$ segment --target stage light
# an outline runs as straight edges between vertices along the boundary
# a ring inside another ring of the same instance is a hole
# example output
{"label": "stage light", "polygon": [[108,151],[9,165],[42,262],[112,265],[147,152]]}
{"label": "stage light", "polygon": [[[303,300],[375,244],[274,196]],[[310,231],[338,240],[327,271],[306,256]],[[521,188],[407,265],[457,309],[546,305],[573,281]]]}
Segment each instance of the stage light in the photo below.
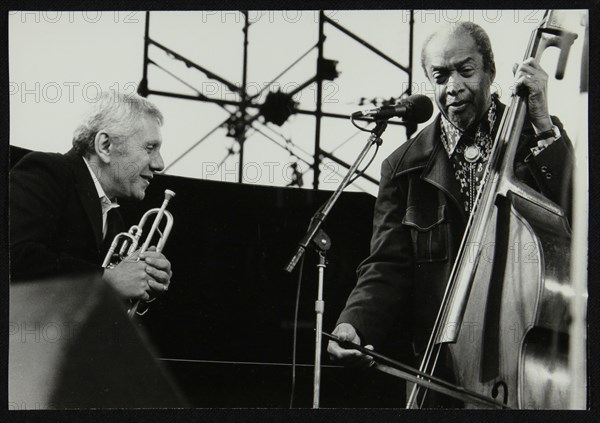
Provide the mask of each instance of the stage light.
{"label": "stage light", "polygon": [[279,90],[268,93],[264,103],[260,107],[260,112],[266,122],[271,122],[279,126],[283,125],[290,116],[295,113],[295,109],[298,103],[294,101],[291,95],[284,93]]}

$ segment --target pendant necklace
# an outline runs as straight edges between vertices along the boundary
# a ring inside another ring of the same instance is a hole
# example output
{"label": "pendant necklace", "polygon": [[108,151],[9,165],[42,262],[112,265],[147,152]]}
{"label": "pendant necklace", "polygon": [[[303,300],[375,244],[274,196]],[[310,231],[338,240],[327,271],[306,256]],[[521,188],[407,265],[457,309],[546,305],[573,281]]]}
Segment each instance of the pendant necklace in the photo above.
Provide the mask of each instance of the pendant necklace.
{"label": "pendant necklace", "polygon": [[473,144],[466,147],[464,153],[464,157],[467,162],[472,163],[473,163],[478,160],[481,156],[481,150],[477,145]]}

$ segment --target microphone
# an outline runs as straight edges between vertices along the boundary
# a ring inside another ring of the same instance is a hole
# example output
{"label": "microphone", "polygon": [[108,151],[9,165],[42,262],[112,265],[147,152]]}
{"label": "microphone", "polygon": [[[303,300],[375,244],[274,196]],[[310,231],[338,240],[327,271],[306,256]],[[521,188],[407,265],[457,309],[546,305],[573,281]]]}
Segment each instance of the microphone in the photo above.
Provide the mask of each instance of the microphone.
{"label": "microphone", "polygon": [[410,121],[416,123],[424,123],[433,115],[433,105],[430,99],[426,96],[417,94],[408,97],[393,106],[386,106],[355,112],[352,114],[352,118],[368,117],[377,120],[386,120],[395,117],[403,117],[405,121]]}

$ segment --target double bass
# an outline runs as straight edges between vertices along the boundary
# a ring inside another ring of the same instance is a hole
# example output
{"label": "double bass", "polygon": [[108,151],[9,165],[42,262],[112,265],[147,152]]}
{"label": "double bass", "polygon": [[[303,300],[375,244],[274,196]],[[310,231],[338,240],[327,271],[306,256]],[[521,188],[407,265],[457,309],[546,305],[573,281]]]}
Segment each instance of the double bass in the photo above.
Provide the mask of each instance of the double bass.
{"label": "double bass", "polygon": [[[565,211],[540,193],[516,178],[514,170],[515,155],[527,112],[526,100],[515,95],[504,113],[473,210],[470,216],[418,374],[421,381],[432,382],[425,375],[433,376],[442,348],[446,348],[453,365],[458,387],[488,398],[491,405],[522,409],[569,408],[569,326],[571,318],[570,301],[573,295],[570,277],[571,229]],[[547,11],[542,23],[532,34],[524,59],[535,58],[538,62],[546,49],[553,47],[560,49],[556,73],[557,80],[563,77],[570,48],[578,35],[560,28],[559,20],[560,12]],[[418,381],[410,393],[407,408],[419,408],[428,391]]]}

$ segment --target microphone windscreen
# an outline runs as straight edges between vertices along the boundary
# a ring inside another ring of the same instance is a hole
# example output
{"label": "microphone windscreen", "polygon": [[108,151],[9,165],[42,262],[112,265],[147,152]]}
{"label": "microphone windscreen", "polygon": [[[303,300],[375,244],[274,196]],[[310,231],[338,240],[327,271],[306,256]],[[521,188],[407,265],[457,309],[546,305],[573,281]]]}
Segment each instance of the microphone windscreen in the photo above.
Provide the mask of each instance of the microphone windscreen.
{"label": "microphone windscreen", "polygon": [[410,114],[404,118],[405,120],[409,120],[416,123],[423,123],[429,120],[433,113],[433,105],[432,101],[428,97],[424,95],[417,94],[408,97],[405,101],[406,103],[410,104]]}

